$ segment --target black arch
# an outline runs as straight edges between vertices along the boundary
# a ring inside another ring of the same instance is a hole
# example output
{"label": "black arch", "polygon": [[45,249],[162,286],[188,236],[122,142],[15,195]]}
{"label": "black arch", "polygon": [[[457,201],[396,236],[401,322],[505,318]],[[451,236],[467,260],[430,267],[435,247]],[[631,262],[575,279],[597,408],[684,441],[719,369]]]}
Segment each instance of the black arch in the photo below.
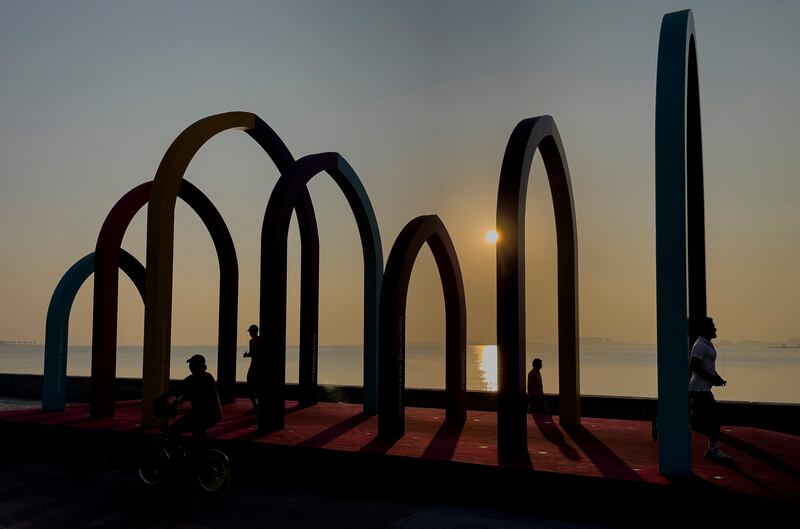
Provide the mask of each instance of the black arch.
{"label": "black arch", "polygon": [[146,270],[140,261],[128,252],[123,249],[120,249],[119,262],[119,267],[129,278],[134,285],[142,300],[144,300],[145,290],[145,284]]}
{"label": "black arch", "polygon": [[525,375],[526,370],[525,263],[525,215],[527,187],[533,156],[538,148],[545,165],[554,207],[557,241],[558,291],[558,330],[560,417],[563,424],[577,424],[580,420],[579,379],[577,240],[574,205],[566,157],[557,127],[551,116],[540,116],[521,121],[515,128],[508,142],[502,164],[498,194],[496,226],[500,236],[497,246],[497,330],[498,356],[498,450],[500,457],[512,457],[527,452]]}
{"label": "black arch", "polygon": [[405,323],[407,295],[411,273],[419,252],[424,244],[428,244],[435,259],[443,289],[446,315],[446,350],[445,354],[446,384],[446,422],[460,424],[466,420],[466,305],[463,281],[456,251],[446,228],[437,215],[416,217],[404,227],[391,249],[385,270],[381,293],[379,334],[380,338],[379,369],[380,374],[378,432],[381,437],[398,438],[404,436],[405,344]]}
{"label": "black arch", "polygon": [[[260,403],[259,409],[259,430],[272,431],[284,428],[284,401],[286,334],[287,237],[292,211],[303,196],[308,196],[306,185],[311,178],[323,171],[328,173],[342,190],[354,215],[360,235],[364,260],[364,407],[367,412],[377,411],[377,329],[378,307],[383,267],[383,261],[380,235],[376,218],[367,194],[354,170],[338,153],[320,153],[306,156],[298,160],[282,173],[269,199],[262,229],[260,316],[265,350],[265,361],[257,363]],[[309,374],[314,378],[310,390],[316,390],[316,364]],[[317,351],[317,335],[313,334],[313,348]],[[308,372],[301,369],[301,377]]]}

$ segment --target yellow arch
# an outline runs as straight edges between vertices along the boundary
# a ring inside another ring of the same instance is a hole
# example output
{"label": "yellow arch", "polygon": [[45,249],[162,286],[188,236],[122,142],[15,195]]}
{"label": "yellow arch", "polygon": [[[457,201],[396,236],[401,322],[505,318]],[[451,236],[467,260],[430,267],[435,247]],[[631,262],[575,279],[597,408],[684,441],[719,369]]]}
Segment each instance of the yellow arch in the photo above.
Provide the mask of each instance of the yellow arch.
{"label": "yellow arch", "polygon": [[[144,346],[142,395],[142,425],[155,425],[158,421],[152,414],[148,404],[165,391],[169,382],[169,370],[170,358],[175,205],[182,180],[188,165],[199,150],[209,139],[226,130],[243,130],[255,140],[267,153],[282,173],[295,161],[287,147],[273,130],[255,114],[247,112],[230,112],[206,117],[189,126],[173,141],[160,163],[155,175],[147,216],[147,244]],[[303,250],[301,259],[318,259],[318,239],[313,211],[308,195],[305,191],[297,209]],[[310,305],[301,299],[301,311]],[[311,291],[317,289],[319,285],[309,285]],[[317,311],[317,305],[305,309]]]}

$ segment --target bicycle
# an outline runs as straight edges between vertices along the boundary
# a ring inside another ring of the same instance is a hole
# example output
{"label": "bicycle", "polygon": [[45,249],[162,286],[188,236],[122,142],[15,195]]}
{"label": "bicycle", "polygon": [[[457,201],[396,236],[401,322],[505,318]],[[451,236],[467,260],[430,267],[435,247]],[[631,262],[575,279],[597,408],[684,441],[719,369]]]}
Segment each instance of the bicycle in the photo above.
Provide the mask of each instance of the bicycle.
{"label": "bicycle", "polygon": [[180,402],[177,398],[171,403],[155,401],[154,409],[156,416],[163,417],[164,421],[161,426],[161,433],[157,440],[143,449],[137,468],[138,476],[143,483],[149,486],[157,486],[169,477],[193,474],[199,486],[207,492],[219,492],[231,481],[231,462],[225,453],[217,449],[204,447],[191,449],[181,441],[180,436],[173,438],[167,435],[170,419],[176,418]]}

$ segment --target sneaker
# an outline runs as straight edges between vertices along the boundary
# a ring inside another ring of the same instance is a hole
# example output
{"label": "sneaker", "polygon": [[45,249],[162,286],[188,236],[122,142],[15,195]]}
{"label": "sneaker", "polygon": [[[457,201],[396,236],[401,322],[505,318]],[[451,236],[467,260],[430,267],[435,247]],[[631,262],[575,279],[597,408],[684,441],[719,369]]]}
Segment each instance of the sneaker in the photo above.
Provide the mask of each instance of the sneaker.
{"label": "sneaker", "polygon": [[717,462],[724,463],[733,461],[733,457],[726,453],[718,447],[714,449],[707,449],[704,456],[707,459]]}

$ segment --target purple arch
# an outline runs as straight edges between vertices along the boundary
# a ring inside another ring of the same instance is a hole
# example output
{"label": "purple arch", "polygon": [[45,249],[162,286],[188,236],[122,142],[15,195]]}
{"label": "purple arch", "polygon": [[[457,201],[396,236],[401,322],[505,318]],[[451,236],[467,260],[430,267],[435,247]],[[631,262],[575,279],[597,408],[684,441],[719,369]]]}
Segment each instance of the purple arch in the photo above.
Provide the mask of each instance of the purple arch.
{"label": "purple arch", "polygon": [[[377,220],[365,189],[355,172],[340,154],[329,152],[305,156],[294,163],[281,175],[269,199],[262,228],[261,284],[260,315],[262,327],[266,329],[264,336],[264,347],[269,353],[265,361],[258,364],[259,391],[261,402],[259,413],[259,431],[273,431],[282,429],[285,423],[284,406],[286,333],[287,236],[292,212],[301,200],[309,195],[305,184],[321,172],[327,172],[341,189],[353,213],[360,235],[364,265],[364,412],[377,412],[378,372],[377,363],[378,309],[383,267],[383,259],[380,235]],[[303,320],[304,316],[301,312],[301,356],[302,360]],[[316,351],[316,334],[313,334],[313,346]]]}

